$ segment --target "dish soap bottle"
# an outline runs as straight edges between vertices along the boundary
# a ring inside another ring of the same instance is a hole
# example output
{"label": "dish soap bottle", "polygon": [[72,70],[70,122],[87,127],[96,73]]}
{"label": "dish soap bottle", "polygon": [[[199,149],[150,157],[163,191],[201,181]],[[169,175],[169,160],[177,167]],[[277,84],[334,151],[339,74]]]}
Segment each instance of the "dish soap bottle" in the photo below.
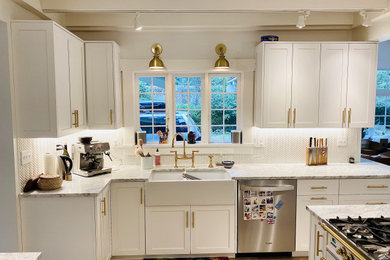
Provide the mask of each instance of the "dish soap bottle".
{"label": "dish soap bottle", "polygon": [[161,159],[159,150],[157,147],[155,154],[155,166],[160,166],[161,164]]}

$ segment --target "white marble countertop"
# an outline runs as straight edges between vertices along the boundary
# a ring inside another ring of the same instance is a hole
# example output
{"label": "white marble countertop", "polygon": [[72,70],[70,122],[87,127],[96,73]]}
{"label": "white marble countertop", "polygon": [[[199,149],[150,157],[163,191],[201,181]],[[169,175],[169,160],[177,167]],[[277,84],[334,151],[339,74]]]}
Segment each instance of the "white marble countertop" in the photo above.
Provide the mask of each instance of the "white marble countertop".
{"label": "white marble countertop", "polygon": [[360,216],[363,218],[375,218],[383,216],[386,217],[390,217],[390,204],[384,205],[338,205],[316,206],[307,206],[307,210],[316,216],[324,220],[327,220],[331,218],[337,218],[335,217],[345,218],[349,216],[353,218],[356,218]]}
{"label": "white marble countertop", "polygon": [[20,252],[16,253],[0,253],[0,260],[38,260],[41,253],[29,252]]}
{"label": "white marble countertop", "polygon": [[362,160],[362,162],[357,164],[341,163],[337,163],[319,166],[308,166],[304,164],[245,164],[235,165],[229,172],[233,179],[314,179],[319,178],[323,179],[328,178],[332,179],[337,178],[390,178],[390,166],[366,160]]}
{"label": "white marble countertop", "polygon": [[[390,166],[385,165],[370,161],[364,161],[358,164],[349,164],[345,163],[331,164],[323,166],[307,166],[304,164],[238,164],[228,171],[232,178],[237,180],[254,179],[311,179],[360,178],[390,178]],[[148,181],[150,176],[151,170],[142,170],[139,165],[125,165],[113,170],[111,174],[100,175],[89,178],[73,175],[73,181],[64,181],[61,188],[53,191],[35,191],[27,193],[21,193],[20,197],[65,196],[97,196],[110,182],[141,181]],[[171,168],[173,167],[161,167],[158,169]],[[208,168],[204,165],[197,168]]]}

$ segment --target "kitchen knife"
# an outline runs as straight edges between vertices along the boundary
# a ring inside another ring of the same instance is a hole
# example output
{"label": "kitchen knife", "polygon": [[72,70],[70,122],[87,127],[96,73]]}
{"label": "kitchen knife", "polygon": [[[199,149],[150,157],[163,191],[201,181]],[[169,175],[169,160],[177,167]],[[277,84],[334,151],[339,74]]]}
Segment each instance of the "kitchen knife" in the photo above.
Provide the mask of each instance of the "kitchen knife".
{"label": "kitchen knife", "polygon": [[311,136],[310,138],[309,145],[310,149],[312,146],[312,142],[313,138]]}

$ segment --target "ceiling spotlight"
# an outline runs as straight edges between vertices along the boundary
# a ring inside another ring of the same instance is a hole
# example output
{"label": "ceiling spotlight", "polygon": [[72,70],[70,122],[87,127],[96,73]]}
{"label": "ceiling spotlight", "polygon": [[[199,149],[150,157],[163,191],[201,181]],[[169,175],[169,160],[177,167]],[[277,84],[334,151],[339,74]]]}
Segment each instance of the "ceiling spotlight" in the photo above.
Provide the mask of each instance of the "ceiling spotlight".
{"label": "ceiling spotlight", "polygon": [[361,15],[363,19],[362,26],[367,27],[371,26],[370,25],[369,18],[368,20],[368,15],[366,11],[360,11],[360,15]]}
{"label": "ceiling spotlight", "polygon": [[306,25],[305,20],[306,22],[307,17],[310,15],[310,11],[305,11],[300,15],[298,17],[298,21],[296,25],[297,28],[301,29],[305,27]]}
{"label": "ceiling spotlight", "polygon": [[162,46],[159,44],[157,43],[152,45],[152,49],[151,50],[154,56],[152,60],[151,60],[149,64],[149,68],[153,70],[160,70],[165,68],[163,61],[159,58],[159,56],[162,52]]}
{"label": "ceiling spotlight", "polygon": [[140,22],[140,14],[141,13],[137,12],[135,18],[134,25],[134,29],[137,31],[141,31],[143,27],[141,23]]}

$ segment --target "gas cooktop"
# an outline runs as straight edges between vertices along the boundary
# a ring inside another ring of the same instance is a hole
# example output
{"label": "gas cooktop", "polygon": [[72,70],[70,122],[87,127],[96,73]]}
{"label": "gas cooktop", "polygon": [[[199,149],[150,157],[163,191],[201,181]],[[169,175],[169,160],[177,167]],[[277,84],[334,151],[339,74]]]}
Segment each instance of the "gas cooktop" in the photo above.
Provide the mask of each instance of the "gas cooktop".
{"label": "gas cooktop", "polygon": [[336,219],[329,219],[329,223],[356,245],[358,247],[361,249],[369,256],[373,259],[383,260],[390,259],[390,218],[360,218],[362,217],[354,218],[349,217],[346,219],[341,219],[337,217]]}

